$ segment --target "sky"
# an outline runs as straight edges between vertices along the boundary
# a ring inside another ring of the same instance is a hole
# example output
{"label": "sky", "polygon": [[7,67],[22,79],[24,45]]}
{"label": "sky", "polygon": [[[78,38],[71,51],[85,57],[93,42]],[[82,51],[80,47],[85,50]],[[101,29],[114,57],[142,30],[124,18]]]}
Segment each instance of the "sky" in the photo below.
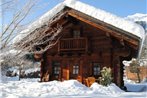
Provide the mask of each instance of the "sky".
{"label": "sky", "polygon": [[87,3],[96,7],[97,8],[99,8],[109,12],[117,15],[121,17],[123,17],[137,13],[147,13],[147,0],[79,0],[86,3]]}
{"label": "sky", "polygon": [[[109,12],[117,15],[118,16],[123,17],[137,13],[147,13],[147,0],[78,0],[83,2],[89,4],[96,7],[97,8],[102,9]],[[60,2],[65,1],[63,0],[51,0],[53,1],[49,3],[52,5],[55,5]],[[44,2],[48,2],[50,0],[44,0]],[[53,7],[51,6],[49,7],[48,5],[48,8],[46,9],[49,9]]]}
{"label": "sky", "polygon": [[[132,15],[136,13],[142,13],[146,14],[147,12],[147,0],[78,0],[80,1],[95,7],[106,11],[116,15],[120,17],[127,17],[128,15]],[[31,18],[30,16],[30,20],[33,20],[34,21],[41,16],[51,9],[59,3],[65,1],[63,0],[41,0],[40,4],[45,4],[46,2],[46,5],[40,9],[39,10],[38,12],[37,10],[35,14],[34,12],[34,16],[33,14]]]}

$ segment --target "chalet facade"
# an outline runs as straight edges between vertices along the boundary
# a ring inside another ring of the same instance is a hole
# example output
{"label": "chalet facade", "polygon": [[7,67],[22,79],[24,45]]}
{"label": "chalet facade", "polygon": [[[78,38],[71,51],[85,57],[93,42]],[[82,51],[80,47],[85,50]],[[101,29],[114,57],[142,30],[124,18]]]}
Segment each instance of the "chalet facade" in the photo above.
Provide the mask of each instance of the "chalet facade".
{"label": "chalet facade", "polygon": [[[140,47],[141,40],[140,36],[136,35],[131,32],[126,31],[119,27],[117,27],[112,24],[110,24],[101,20],[89,14],[89,16],[86,12],[79,10],[81,9],[77,7],[78,4],[86,8],[88,10],[92,10],[92,7],[88,5],[82,3],[78,1],[76,1],[72,4],[72,6],[67,5],[69,4],[64,4],[64,6],[58,5],[58,8],[60,8],[60,12],[56,13],[56,16],[61,15],[59,19],[50,25],[53,27],[60,24],[63,27],[61,32],[58,36],[59,39],[54,46],[45,51],[44,53],[40,54],[35,54],[34,57],[41,62],[41,81],[62,80],[60,81],[72,79],[76,79],[83,83],[85,83],[85,79],[89,77],[95,77],[97,80],[100,75],[100,70],[104,67],[110,67],[112,70],[113,82],[115,82],[119,87],[123,86],[123,66],[122,61],[125,60],[129,60],[133,57],[137,57]],[[57,7],[56,6],[53,10],[57,9]],[[51,32],[47,31],[45,32],[49,33]]]}

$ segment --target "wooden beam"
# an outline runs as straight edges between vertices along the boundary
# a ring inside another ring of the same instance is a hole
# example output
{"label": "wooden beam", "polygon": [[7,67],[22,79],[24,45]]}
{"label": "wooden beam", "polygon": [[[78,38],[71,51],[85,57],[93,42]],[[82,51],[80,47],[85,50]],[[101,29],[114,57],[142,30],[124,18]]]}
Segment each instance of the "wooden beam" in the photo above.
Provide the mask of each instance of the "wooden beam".
{"label": "wooden beam", "polygon": [[107,33],[108,33],[112,36],[113,36],[118,39],[121,40],[122,40],[122,38],[134,46],[138,46],[139,45],[139,41],[134,39],[132,39],[124,35],[112,30],[107,28],[107,27],[104,26],[93,22],[89,19],[85,19],[87,18],[81,16],[80,14],[76,13],[73,11],[69,11],[68,14],[69,15],[75,18],[88,24],[98,29],[100,29],[106,32]]}

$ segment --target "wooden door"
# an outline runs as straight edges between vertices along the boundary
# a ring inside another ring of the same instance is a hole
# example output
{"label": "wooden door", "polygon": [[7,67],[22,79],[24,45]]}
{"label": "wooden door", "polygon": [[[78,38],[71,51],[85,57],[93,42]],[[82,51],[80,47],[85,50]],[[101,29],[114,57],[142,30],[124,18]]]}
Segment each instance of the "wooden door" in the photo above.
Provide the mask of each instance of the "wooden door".
{"label": "wooden door", "polygon": [[69,69],[62,69],[62,81],[65,80],[69,80]]}
{"label": "wooden door", "polygon": [[62,65],[61,70],[61,80],[64,81],[65,80],[69,80],[70,75],[69,72],[70,74],[69,69],[69,60],[66,58],[62,58],[62,62],[61,67]]}

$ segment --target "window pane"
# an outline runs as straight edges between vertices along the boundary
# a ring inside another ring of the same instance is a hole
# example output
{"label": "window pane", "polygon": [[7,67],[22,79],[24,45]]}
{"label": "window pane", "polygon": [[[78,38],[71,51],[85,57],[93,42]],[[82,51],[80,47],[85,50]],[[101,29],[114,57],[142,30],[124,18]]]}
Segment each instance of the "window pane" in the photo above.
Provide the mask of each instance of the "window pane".
{"label": "window pane", "polygon": [[[53,66],[52,64],[53,68],[53,74],[57,75],[57,77],[60,72],[60,63],[58,62],[53,62]],[[56,76],[55,75],[55,77],[56,77]]]}
{"label": "window pane", "polygon": [[95,75],[99,75],[100,73],[100,67],[99,63],[93,63],[93,74]]}
{"label": "window pane", "polygon": [[73,30],[74,37],[80,37],[80,30],[75,30],[74,32]]}
{"label": "window pane", "polygon": [[73,66],[73,74],[78,74],[79,72],[79,66],[77,64]]}
{"label": "window pane", "polygon": [[76,71],[76,74],[78,74],[78,68]]}

